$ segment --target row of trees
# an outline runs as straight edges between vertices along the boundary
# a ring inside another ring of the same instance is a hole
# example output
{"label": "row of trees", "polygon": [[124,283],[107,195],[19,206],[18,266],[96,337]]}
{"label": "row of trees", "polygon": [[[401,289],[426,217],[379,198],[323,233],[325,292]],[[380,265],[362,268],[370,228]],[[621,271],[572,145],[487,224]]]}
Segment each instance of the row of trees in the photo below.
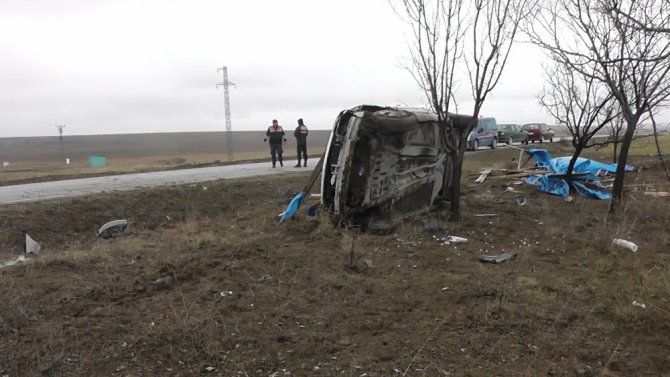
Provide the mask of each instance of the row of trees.
{"label": "row of trees", "polygon": [[[514,43],[523,36],[544,50],[551,59],[552,65],[546,68],[546,83],[539,102],[560,123],[566,125],[572,134],[575,151],[568,174],[571,180],[571,169],[582,150],[593,143],[591,138],[600,130],[622,120],[623,124],[618,161],[610,210],[615,212],[623,198],[623,178],[630,145],[638,125],[646,119],[650,119],[670,98],[670,0],[555,0],[547,3],[534,0],[391,0],[394,8],[411,26],[413,39],[410,45],[411,64],[407,67],[426,94],[427,100],[445,131],[445,144],[451,159],[443,191],[451,203],[451,214],[456,219],[460,218],[460,183],[467,136],[475,126],[483,105],[500,80]],[[467,72],[473,101],[472,117],[466,122],[460,122],[449,112],[456,106],[455,89],[460,72]]]}

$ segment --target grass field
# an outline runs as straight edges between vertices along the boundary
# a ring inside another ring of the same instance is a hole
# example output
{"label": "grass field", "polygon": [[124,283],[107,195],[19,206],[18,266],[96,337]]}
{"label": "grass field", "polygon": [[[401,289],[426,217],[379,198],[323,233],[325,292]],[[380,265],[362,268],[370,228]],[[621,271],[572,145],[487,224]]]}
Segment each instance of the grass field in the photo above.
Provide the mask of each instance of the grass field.
{"label": "grass field", "polygon": [[[0,257],[15,258],[21,248],[21,229],[45,244],[43,254],[0,272],[0,376],[194,376],[336,376],[665,376],[670,374],[670,240],[667,218],[670,198],[644,195],[646,190],[670,191],[653,158],[638,155],[629,162],[645,169],[628,175],[625,208],[613,217],[606,217],[607,203],[578,197],[572,202],[537,192],[532,187],[511,185],[521,193],[506,192],[511,180],[493,176],[481,184],[472,183],[480,168],[516,166],[517,150],[504,149],[467,155],[463,188],[464,219],[459,223],[445,222],[446,214],[438,211],[402,222],[394,234],[386,236],[367,235],[355,229],[334,229],[325,217],[304,217],[279,226],[276,219],[308,175],[217,182],[0,207]],[[127,232],[112,240],[98,240],[93,234],[102,223],[119,217],[131,220]],[[516,259],[499,265],[479,263],[479,254],[516,253]],[[612,238],[627,238],[640,246],[637,254],[612,246]],[[446,246],[439,239],[450,234],[468,238],[466,244]],[[555,143],[547,146],[557,155],[568,152],[567,145]],[[443,225],[443,230],[425,230],[426,220]],[[527,197],[527,206],[515,205],[517,194]]]}

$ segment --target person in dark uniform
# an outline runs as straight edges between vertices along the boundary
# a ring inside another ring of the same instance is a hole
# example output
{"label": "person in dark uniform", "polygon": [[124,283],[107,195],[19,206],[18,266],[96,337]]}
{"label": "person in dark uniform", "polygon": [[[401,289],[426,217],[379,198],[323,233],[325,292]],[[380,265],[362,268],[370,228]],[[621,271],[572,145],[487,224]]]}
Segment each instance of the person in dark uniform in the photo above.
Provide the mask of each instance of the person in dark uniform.
{"label": "person in dark uniform", "polygon": [[301,167],[300,163],[301,161],[301,153],[304,160],[303,166],[306,167],[307,161],[307,144],[308,128],[304,124],[302,118],[297,120],[298,124],[294,132],[294,136],[297,142],[297,165],[294,167]]}
{"label": "person in dark uniform", "polygon": [[266,133],[266,137],[263,142],[269,141],[271,157],[272,159],[272,167],[275,168],[276,166],[277,156],[281,167],[283,164],[283,153],[282,142],[286,142],[285,134],[283,128],[279,125],[277,120],[273,120],[271,126],[267,129]]}

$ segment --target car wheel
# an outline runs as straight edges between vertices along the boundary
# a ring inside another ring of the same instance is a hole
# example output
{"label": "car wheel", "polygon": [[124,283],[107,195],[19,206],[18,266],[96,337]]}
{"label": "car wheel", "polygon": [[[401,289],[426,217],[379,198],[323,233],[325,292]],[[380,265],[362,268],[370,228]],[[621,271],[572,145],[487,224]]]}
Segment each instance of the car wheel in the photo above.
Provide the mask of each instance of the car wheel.
{"label": "car wheel", "polygon": [[553,143],[553,137],[550,137],[549,141],[551,142],[549,143]]}
{"label": "car wheel", "polygon": [[476,138],[473,144],[473,150],[478,150],[479,148],[479,142]]}
{"label": "car wheel", "polygon": [[497,139],[495,138],[494,137],[491,143],[491,149],[495,149],[497,146]]}

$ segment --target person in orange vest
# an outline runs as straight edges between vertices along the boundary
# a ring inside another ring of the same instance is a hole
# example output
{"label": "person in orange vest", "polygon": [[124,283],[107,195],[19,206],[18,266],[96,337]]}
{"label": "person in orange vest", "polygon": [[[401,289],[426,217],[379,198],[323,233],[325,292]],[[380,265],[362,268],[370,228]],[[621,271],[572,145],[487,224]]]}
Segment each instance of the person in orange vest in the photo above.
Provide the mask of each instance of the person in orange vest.
{"label": "person in orange vest", "polygon": [[301,167],[301,153],[304,160],[304,167],[306,167],[307,161],[307,144],[308,128],[304,124],[302,118],[297,120],[298,124],[294,132],[294,136],[297,142],[297,165],[294,167]]}
{"label": "person in orange vest", "polygon": [[276,166],[277,156],[281,167],[283,164],[283,152],[282,143],[287,141],[283,128],[279,125],[276,119],[272,121],[272,125],[267,129],[266,133],[266,137],[263,142],[269,141],[271,157],[272,159],[272,167],[275,168]]}

